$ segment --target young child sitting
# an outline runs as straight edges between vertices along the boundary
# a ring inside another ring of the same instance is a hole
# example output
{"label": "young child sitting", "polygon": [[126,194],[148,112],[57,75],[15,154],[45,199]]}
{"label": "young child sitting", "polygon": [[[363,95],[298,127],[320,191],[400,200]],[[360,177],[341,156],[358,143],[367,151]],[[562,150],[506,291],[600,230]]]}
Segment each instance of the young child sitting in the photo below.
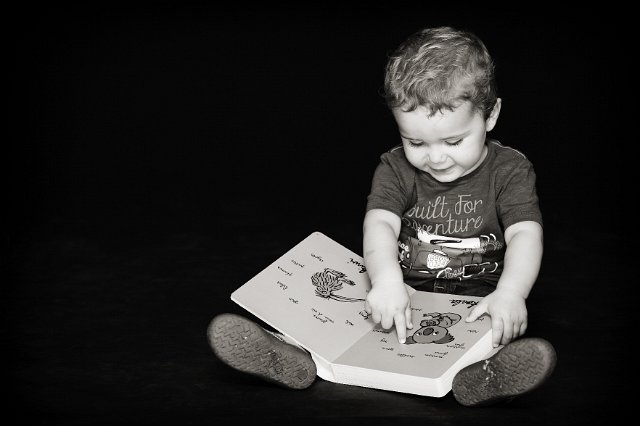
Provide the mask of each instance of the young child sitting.
{"label": "young child sitting", "polygon": [[[473,321],[483,314],[490,314],[494,347],[504,346],[488,359],[463,368],[454,378],[452,392],[457,401],[466,406],[486,405],[527,393],[541,385],[555,368],[556,354],[552,344],[541,338],[520,338],[527,329],[526,299],[537,278],[543,251],[542,218],[538,203],[533,166],[522,153],[486,137],[496,124],[502,101],[497,97],[493,61],[482,41],[473,34],[447,27],[422,29],[402,43],[388,61],[385,77],[385,96],[398,127],[402,144],[383,154],[374,175],[363,227],[363,256],[372,287],[366,298],[365,309],[374,321],[387,329],[395,326],[400,343],[405,343],[408,328],[412,329],[410,300],[404,283],[421,290],[483,297],[465,320]],[[245,318],[229,313],[214,317],[207,332],[214,352],[222,361],[235,368],[294,389],[306,388],[315,381],[316,366],[307,352]]]}

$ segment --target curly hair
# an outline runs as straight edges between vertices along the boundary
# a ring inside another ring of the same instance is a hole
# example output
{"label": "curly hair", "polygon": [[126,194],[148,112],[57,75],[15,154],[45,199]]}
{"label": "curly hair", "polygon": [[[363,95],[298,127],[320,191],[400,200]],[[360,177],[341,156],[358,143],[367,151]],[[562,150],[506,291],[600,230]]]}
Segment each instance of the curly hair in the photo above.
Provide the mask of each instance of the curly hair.
{"label": "curly hair", "polygon": [[495,105],[497,94],[493,61],[483,42],[472,33],[447,27],[421,29],[407,38],[388,59],[385,72],[384,96],[388,106],[393,109],[400,108],[406,111],[412,111],[421,106],[428,109],[430,116],[445,109],[452,110],[467,100],[487,118]]}

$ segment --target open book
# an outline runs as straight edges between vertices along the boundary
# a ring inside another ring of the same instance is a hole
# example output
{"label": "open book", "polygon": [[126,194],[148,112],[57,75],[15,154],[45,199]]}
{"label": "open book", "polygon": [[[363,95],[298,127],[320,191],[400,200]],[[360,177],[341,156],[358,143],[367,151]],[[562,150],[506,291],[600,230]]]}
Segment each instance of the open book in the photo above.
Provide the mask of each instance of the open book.
{"label": "open book", "polygon": [[364,309],[364,299],[371,286],[362,258],[321,233],[314,232],[233,293],[230,299],[311,353],[318,368],[318,376],[332,382],[428,396],[442,397],[450,391],[453,378],[460,369],[487,356],[492,351],[490,318],[484,315],[472,323],[466,323],[464,319],[481,298],[417,291],[409,287],[414,328],[407,330],[406,344],[399,344],[395,328],[386,330],[372,321]]}

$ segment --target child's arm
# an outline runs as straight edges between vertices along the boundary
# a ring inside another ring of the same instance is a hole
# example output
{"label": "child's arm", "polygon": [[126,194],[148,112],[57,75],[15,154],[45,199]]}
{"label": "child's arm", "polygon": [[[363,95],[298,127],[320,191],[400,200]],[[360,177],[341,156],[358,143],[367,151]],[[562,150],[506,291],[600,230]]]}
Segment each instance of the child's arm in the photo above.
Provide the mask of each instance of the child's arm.
{"label": "child's arm", "polygon": [[539,272],[543,250],[543,233],[541,225],[532,221],[522,221],[509,226],[505,231],[505,240],[507,244],[504,261],[504,268],[495,291],[483,298],[467,317],[468,322],[473,321],[486,312],[491,316],[493,335],[493,345],[506,344],[512,340],[524,334],[527,327],[527,312],[525,300],[534,284]]}
{"label": "child's arm", "polygon": [[363,248],[365,265],[370,278],[372,287],[366,298],[365,309],[372,317],[374,323],[381,323],[385,329],[389,329],[395,324],[400,343],[404,343],[406,338],[406,328],[413,328],[411,317],[410,300],[405,286],[401,269],[398,262],[398,238],[401,226],[401,218],[385,209],[374,209],[367,212],[364,220],[363,233]]}

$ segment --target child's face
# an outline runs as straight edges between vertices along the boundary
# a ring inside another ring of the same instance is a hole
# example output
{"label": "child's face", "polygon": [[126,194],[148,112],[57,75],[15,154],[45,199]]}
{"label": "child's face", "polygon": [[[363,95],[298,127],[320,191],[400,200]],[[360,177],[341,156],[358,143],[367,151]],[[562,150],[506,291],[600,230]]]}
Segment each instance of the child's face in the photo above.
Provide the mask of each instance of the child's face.
{"label": "child's face", "polygon": [[467,101],[452,111],[445,110],[430,117],[426,108],[420,107],[408,113],[397,108],[393,111],[401,136],[406,157],[411,164],[420,170],[428,173],[435,179],[441,182],[451,182],[469,173],[479,166],[486,156],[487,150],[485,143],[486,132],[490,131],[495,125],[500,109],[500,100],[498,100],[489,118],[485,120],[481,114]]}

